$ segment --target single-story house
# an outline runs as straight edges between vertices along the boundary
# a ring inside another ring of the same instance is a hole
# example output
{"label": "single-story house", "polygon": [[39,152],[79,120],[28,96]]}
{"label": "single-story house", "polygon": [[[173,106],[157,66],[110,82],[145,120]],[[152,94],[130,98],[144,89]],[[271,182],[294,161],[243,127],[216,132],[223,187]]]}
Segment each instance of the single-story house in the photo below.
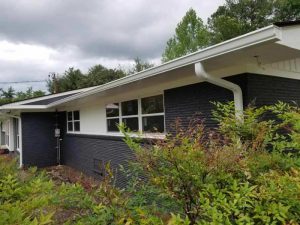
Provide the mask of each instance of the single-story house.
{"label": "single-story house", "polygon": [[[141,131],[145,138],[162,138],[171,130],[171,125],[177,118],[181,118],[182,124],[187,125],[190,119],[195,113],[200,112],[206,119],[206,126],[215,126],[214,121],[210,119],[213,106],[210,101],[234,101],[238,117],[246,105],[254,101],[257,106],[275,103],[279,101],[300,103],[300,21],[294,21],[275,24],[221,43],[132,75],[96,87],[51,95],[0,106],[1,133],[0,137],[1,145],[20,154],[20,166],[33,166],[44,167],[59,164],[64,164],[82,171],[86,174],[101,178],[103,174],[103,164],[110,161],[113,168],[118,168],[118,164],[125,164],[132,156],[132,152],[123,141],[116,124],[123,122],[133,131]],[[116,178],[118,184],[123,185],[124,177],[120,176]]]}

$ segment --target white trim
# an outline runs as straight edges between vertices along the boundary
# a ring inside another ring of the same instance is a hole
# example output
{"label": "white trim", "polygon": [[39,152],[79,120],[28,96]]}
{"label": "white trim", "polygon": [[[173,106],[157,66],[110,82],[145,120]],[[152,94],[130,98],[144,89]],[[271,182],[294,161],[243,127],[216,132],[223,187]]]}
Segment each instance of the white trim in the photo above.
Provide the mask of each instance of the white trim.
{"label": "white trim", "polygon": [[[80,110],[74,110],[70,111],[66,111],[66,119],[67,133],[80,133],[81,126],[80,121],[81,117],[80,119]],[[75,120],[74,117],[74,112],[77,111],[79,112],[79,120]],[[80,131],[75,131],[75,122],[79,122],[80,129],[78,130]],[[68,125],[71,121],[73,130],[71,132],[69,129]],[[72,113],[72,120],[69,120],[68,117],[68,113]]]}
{"label": "white trim", "polygon": [[[129,136],[132,137],[148,138],[151,139],[165,139],[166,135],[166,133],[142,133],[137,132],[133,133],[130,133]],[[82,135],[99,136],[118,137],[126,137],[120,132],[111,132],[101,133],[83,132],[85,133],[79,132],[74,132],[70,133],[66,133],[71,135],[73,134],[78,135]]]}
{"label": "white trim", "polygon": [[246,34],[229,40],[213,46],[209,47],[188,55],[184,56],[163,64],[143,71],[138,73],[121,78],[97,87],[89,91],[86,91],[49,104],[48,107],[54,107],[70,101],[85,97],[108,90],[117,87],[131,83],[140,80],[158,75],[165,72],[189,65],[221,55],[238,50],[251,46],[265,42],[275,42],[281,39],[282,33],[281,35],[282,29],[276,26],[272,25]]}
{"label": "white trim", "polygon": [[[119,116],[109,117],[106,116],[105,118],[106,122],[106,131],[108,134],[113,133],[119,133],[121,132],[112,131],[108,131],[108,125],[107,120],[114,119],[119,119],[119,123],[121,123],[123,119],[130,118],[138,118],[138,132],[140,132],[144,134],[147,134],[147,132],[144,132],[143,129],[143,119],[144,117],[159,116],[164,116],[164,131],[166,130],[165,113],[164,99],[164,95],[165,94],[161,93],[159,94],[158,94],[147,96],[140,97],[129,100],[125,100],[120,102],[113,102],[119,104]],[[142,99],[150,97],[154,97],[157,96],[162,96],[163,100],[163,112],[159,113],[142,114]],[[135,101],[133,100],[137,100],[138,104],[138,114],[133,115],[129,115],[123,116],[122,113],[122,103],[124,102],[131,101]],[[107,104],[111,104],[113,103],[109,103]]]}

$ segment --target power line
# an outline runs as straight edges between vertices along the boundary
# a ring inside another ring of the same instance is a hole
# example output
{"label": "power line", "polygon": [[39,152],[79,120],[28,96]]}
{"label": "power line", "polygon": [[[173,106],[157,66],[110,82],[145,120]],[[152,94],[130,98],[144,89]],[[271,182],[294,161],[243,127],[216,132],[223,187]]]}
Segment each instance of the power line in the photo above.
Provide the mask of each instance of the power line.
{"label": "power line", "polygon": [[35,80],[29,81],[31,80],[27,81],[14,81],[0,82],[0,84],[15,84],[30,83],[38,83],[47,82],[44,80]]}

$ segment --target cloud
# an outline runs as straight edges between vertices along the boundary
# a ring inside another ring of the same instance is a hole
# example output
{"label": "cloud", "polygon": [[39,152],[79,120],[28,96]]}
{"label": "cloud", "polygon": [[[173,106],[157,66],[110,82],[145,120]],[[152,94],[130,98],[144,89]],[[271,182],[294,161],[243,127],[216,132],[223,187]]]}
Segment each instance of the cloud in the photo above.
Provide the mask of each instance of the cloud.
{"label": "cloud", "polygon": [[157,62],[161,55],[167,40],[173,35],[176,25],[181,19],[189,8],[193,7],[204,21],[225,0],[206,1],[186,0],[173,1],[169,0],[154,0],[150,1],[142,0],[132,0],[128,1],[122,0],[89,0],[85,1],[77,0],[24,0],[12,1],[0,0],[0,68],[1,72],[0,81],[7,79],[13,80],[32,79],[45,79],[50,71],[62,72],[70,66],[80,67],[83,71],[95,64],[100,63],[110,67],[128,63],[138,56],[144,59]]}

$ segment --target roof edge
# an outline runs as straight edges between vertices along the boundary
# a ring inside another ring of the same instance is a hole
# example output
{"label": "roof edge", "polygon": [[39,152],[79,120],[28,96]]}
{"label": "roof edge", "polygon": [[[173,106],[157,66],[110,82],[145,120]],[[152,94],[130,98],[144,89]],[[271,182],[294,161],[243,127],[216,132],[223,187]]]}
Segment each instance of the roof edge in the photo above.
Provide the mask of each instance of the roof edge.
{"label": "roof edge", "polygon": [[196,52],[190,54],[173,60],[168,62],[148,69],[135,74],[130,75],[99,86],[89,91],[79,93],[61,100],[49,104],[49,107],[54,107],[70,101],[71,101],[91,95],[113,88],[133,82],[139,80],[157,75],[171,70],[195,63],[201,61],[209,59],[220,55],[238,50],[247,47],[264,42],[269,41],[277,41],[281,39],[281,29],[274,25],[270,25],[261,29],[245,34],[223,42],[200,50]]}

